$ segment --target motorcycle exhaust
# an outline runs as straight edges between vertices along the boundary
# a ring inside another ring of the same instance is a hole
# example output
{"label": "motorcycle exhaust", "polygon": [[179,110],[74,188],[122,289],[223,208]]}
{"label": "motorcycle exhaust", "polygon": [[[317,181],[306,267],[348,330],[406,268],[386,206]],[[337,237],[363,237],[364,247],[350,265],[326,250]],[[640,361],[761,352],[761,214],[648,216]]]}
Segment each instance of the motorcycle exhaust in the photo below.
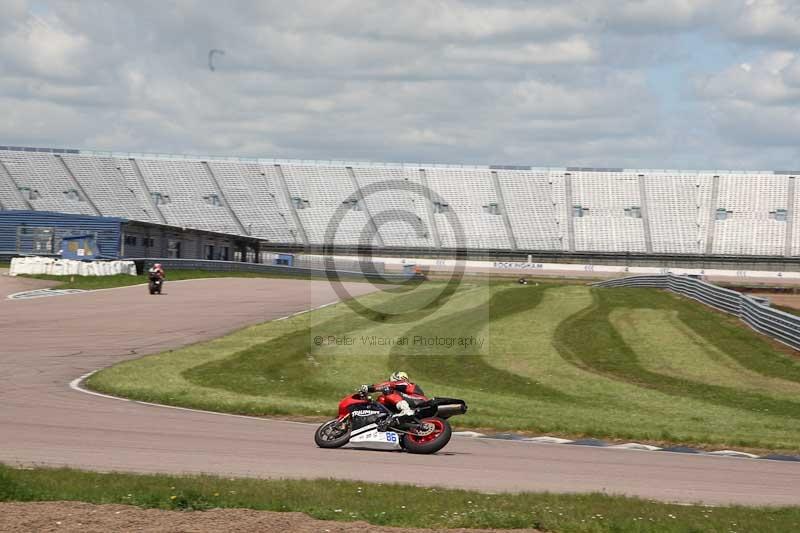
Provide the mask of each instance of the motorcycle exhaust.
{"label": "motorcycle exhaust", "polygon": [[466,405],[462,404],[446,404],[442,405],[438,405],[437,413],[439,417],[446,418],[453,416],[464,414],[466,411]]}

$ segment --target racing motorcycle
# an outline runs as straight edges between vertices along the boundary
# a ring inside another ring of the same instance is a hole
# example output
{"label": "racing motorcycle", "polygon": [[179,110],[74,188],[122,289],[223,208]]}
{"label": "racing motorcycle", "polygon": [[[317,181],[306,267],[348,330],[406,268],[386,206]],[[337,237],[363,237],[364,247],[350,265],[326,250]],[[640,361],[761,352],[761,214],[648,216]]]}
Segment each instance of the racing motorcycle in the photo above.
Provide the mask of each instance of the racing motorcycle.
{"label": "racing motorcycle", "polygon": [[400,417],[365,393],[358,392],[344,398],[339,404],[337,418],[324,423],[315,432],[315,443],[322,448],[338,448],[347,444],[381,448],[402,450],[417,454],[431,454],[440,450],[450,441],[452,429],[448,421],[450,417],[463,414],[467,411],[467,405],[463,400],[448,398],[434,398],[422,400],[407,400],[415,413],[415,417]]}
{"label": "racing motorcycle", "polygon": [[162,289],[163,285],[163,279],[159,276],[155,274],[149,274],[149,282],[148,284],[149,288],[149,292],[151,295],[156,294],[161,294]]}

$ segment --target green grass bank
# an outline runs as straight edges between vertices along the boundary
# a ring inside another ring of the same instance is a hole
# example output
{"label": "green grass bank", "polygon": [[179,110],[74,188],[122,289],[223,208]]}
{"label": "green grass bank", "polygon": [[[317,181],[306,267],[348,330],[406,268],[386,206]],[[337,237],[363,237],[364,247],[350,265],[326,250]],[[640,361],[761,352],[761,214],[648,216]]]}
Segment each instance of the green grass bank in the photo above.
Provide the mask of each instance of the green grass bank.
{"label": "green grass bank", "polygon": [[[759,450],[800,451],[800,361],[725,315],[669,293],[647,289],[602,289],[553,283],[523,286],[508,282],[464,283],[445,304],[431,313],[397,314],[422,307],[442,286],[430,281],[411,291],[378,292],[358,300],[370,310],[359,314],[343,303],[285,320],[257,325],[216,340],[124,363],[92,375],[87,386],[98,391],[154,402],[253,415],[326,418],[334,414],[337,401],[360,384],[384,379],[393,368],[407,371],[430,395],[462,397],[471,405],[468,414],[453,421],[461,429],[468,428],[665,443],[683,443],[709,448],[732,447]],[[416,339],[472,339],[469,345],[417,344]]]}
{"label": "green grass bank", "polygon": [[[18,469],[0,464],[0,501],[80,501],[99,504],[116,503],[143,507],[201,512],[213,508],[248,508],[257,510],[302,512],[319,519],[347,521],[363,520],[376,525],[435,528],[535,528],[552,532],[594,532],[639,533],[656,531],[668,533],[741,531],[767,533],[800,530],[800,508],[708,507],[664,504],[631,498],[598,494],[573,495],[539,494],[487,494],[471,491],[326,480],[273,480],[235,479],[206,476],[143,475],[120,473],[96,473],[67,469]],[[402,503],[398,499],[398,491],[403,493]]]}

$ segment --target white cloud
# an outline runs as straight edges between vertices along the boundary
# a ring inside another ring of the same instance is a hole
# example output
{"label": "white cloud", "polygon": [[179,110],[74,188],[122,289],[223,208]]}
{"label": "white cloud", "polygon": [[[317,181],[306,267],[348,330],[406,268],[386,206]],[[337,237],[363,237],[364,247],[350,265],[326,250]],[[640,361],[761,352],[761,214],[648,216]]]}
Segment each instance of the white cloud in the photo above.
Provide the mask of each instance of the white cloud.
{"label": "white cloud", "polygon": [[[769,126],[770,119],[794,126],[800,76],[800,59],[784,49],[796,30],[785,25],[792,15],[790,3],[707,0],[551,1],[537,0],[495,3],[449,0],[418,0],[401,4],[351,1],[239,2],[234,10],[222,3],[163,3],[150,0],[134,3],[51,3],[35,10],[23,0],[6,1],[0,25],[0,93],[7,115],[0,123],[0,144],[52,145],[138,151],[166,151],[259,156],[315,158],[632,166],[726,166],[763,161],[787,167],[798,155],[786,145],[793,132]],[[741,55],[698,62],[709,71],[690,77],[706,42],[719,44],[721,38]],[[214,73],[207,68],[207,53],[212,48],[225,49]],[[682,37],[689,34],[702,45],[687,48]],[[777,41],[766,40],[775,32],[786,33]]]}
{"label": "white cloud", "polygon": [[727,11],[732,2],[728,0],[630,0],[622,3],[614,2],[606,2],[602,9],[606,12],[614,13],[608,17],[610,24],[622,30],[635,33],[646,32],[684,30],[697,27],[698,25],[720,19],[719,15]]}
{"label": "white cloud", "polygon": [[45,18],[30,14],[24,21],[8,32],[4,32],[0,38],[0,48],[9,52],[6,57],[16,59],[16,67],[33,75],[44,78],[76,79],[82,73],[81,65],[89,59],[85,56],[89,53],[89,40],[85,35],[72,32],[61,24],[60,20],[54,17]]}
{"label": "white cloud", "polygon": [[727,102],[750,103],[756,105],[775,105],[800,104],[800,88],[797,84],[800,72],[798,55],[792,52],[776,51],[762,54],[756,62],[734,65],[696,81],[697,93],[704,98],[712,100],[718,105]]}
{"label": "white cloud", "polygon": [[471,64],[499,64],[522,65],[571,64],[588,62],[596,58],[596,52],[586,38],[579,36],[574,36],[565,40],[546,43],[529,43],[521,45],[487,46],[464,46],[452,45],[444,47],[443,60],[465,62]]}
{"label": "white cloud", "polygon": [[789,157],[782,161],[774,159],[774,153],[770,154],[772,160],[764,154],[762,166],[769,168],[778,167],[798,167],[796,146],[800,139],[800,59],[797,53],[784,51],[770,51],[762,54],[747,64],[747,68],[743,68],[742,64],[733,65],[702,79],[695,80],[697,94],[703,101],[709,119],[714,125],[721,138],[734,145],[741,147],[749,147],[755,152],[767,147],[789,149]]}
{"label": "white cloud", "polygon": [[793,0],[749,0],[740,5],[735,17],[728,21],[726,25],[730,34],[738,38],[759,41],[772,42],[790,46],[800,44],[800,4]]}

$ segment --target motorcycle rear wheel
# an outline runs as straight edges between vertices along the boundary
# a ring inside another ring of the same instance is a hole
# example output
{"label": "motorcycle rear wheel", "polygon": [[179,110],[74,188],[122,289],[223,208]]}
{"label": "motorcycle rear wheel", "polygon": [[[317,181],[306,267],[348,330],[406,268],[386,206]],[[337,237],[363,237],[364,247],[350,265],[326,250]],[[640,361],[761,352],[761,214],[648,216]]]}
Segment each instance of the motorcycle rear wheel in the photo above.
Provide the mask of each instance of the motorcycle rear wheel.
{"label": "motorcycle rear wheel", "polygon": [[449,443],[452,435],[452,429],[447,420],[437,417],[432,417],[420,421],[423,423],[429,423],[434,425],[435,429],[433,433],[429,435],[420,437],[409,434],[404,435],[403,442],[404,449],[410,453],[419,454],[430,454],[435,453],[440,450]]}
{"label": "motorcycle rear wheel", "polygon": [[351,432],[349,419],[342,423],[346,425],[344,431],[338,430],[334,426],[341,423],[338,419],[333,419],[319,426],[315,433],[315,443],[322,448],[338,448],[349,442]]}

